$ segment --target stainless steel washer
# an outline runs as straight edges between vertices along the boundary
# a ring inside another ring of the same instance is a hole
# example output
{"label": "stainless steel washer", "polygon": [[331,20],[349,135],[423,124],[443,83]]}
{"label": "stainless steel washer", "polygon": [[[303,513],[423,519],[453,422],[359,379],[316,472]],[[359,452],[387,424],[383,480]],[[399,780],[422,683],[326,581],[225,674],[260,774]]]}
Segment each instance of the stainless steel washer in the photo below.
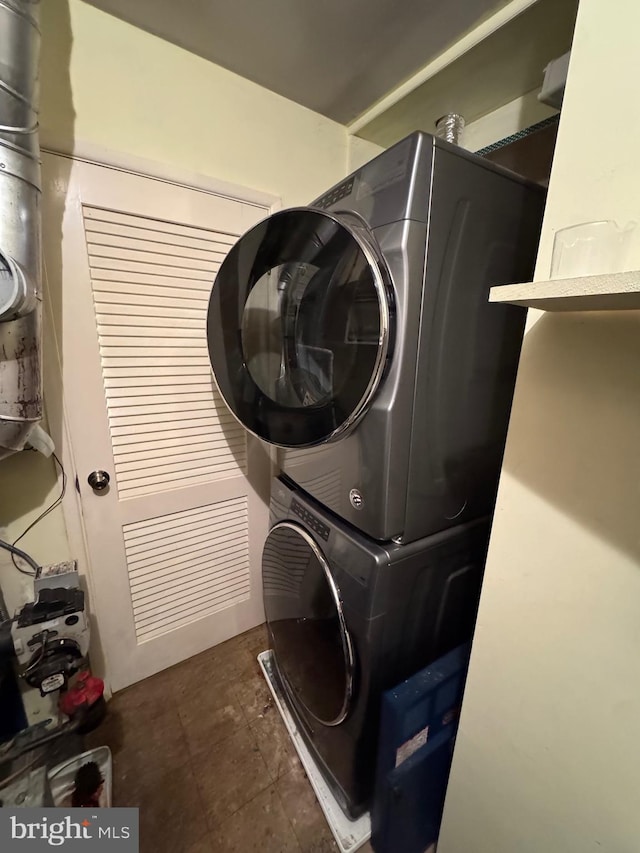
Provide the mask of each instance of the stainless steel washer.
{"label": "stainless steel washer", "polygon": [[374,779],[381,693],[471,637],[489,532],[487,518],[404,546],[374,542],[280,479],[272,484],[271,528],[263,550],[264,603],[275,669],[290,710],[318,766],[346,813],[356,818],[369,804]]}

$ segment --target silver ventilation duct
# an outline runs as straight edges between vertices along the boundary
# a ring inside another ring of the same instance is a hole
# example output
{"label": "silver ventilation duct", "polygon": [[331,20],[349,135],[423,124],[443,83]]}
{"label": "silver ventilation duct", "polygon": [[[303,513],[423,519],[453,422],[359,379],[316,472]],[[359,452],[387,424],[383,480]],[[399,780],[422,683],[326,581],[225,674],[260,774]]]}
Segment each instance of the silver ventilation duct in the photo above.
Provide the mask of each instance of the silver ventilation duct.
{"label": "silver ventilation duct", "polygon": [[40,0],[0,0],[0,459],[12,452],[23,449],[42,416],[41,325],[41,201],[38,129],[38,82],[40,39],[39,20]]}

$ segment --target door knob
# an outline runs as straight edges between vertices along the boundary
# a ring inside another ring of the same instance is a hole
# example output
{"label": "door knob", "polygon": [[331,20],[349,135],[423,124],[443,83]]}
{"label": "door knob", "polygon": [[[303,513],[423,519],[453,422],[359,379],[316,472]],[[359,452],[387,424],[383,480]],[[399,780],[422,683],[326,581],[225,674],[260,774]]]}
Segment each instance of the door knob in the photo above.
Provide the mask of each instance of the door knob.
{"label": "door knob", "polygon": [[104,491],[108,487],[110,480],[110,475],[105,471],[101,470],[97,470],[90,473],[87,480],[93,490],[98,493]]}

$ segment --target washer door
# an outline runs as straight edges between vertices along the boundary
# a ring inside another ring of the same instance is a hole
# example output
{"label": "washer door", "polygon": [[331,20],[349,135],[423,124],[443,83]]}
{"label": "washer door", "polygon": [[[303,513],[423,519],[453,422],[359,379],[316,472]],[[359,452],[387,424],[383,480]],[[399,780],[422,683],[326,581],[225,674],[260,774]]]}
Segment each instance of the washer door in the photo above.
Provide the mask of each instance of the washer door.
{"label": "washer door", "polygon": [[339,592],[324,556],[314,539],[303,528],[288,522],[280,522],[272,528],[265,543],[262,562],[265,611],[272,639],[275,662],[280,676],[293,699],[318,721],[329,726],[339,725],[349,714],[353,685],[354,661],[353,647],[345,623]]}
{"label": "washer door", "polygon": [[207,326],[209,354],[216,382],[228,407],[245,428],[267,442],[284,447],[308,447],[336,439],[354,425],[363,414],[381,380],[388,354],[391,318],[390,278],[367,230],[355,217],[339,219],[323,211],[304,208],[281,211],[258,224],[237,242],[221,265],[210,296]]}

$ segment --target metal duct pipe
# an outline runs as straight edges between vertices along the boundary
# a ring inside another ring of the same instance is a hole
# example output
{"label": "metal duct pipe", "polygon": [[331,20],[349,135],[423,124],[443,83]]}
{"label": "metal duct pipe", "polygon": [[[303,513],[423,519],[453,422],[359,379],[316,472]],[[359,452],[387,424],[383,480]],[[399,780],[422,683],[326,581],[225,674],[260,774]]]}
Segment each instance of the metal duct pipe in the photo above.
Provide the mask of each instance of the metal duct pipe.
{"label": "metal duct pipe", "polygon": [[38,130],[38,106],[40,34],[39,25],[40,0],[0,0],[0,459],[12,452],[23,449],[42,416],[41,263],[41,187]]}

